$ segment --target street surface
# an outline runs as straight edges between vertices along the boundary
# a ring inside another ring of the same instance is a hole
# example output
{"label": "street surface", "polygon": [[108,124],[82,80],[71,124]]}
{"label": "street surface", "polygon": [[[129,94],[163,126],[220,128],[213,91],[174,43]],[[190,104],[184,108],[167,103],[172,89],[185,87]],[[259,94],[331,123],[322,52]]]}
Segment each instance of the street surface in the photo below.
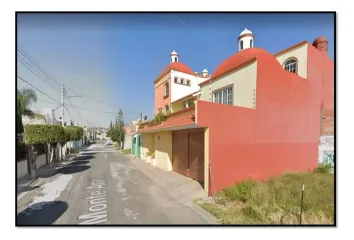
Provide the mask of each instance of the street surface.
{"label": "street surface", "polygon": [[18,195],[17,220],[17,225],[83,224],[81,225],[102,224],[211,224],[216,223],[210,215],[195,205],[192,201],[186,202],[171,194],[160,186],[131,162],[131,160],[122,153],[114,151],[113,147],[97,144],[80,154],[75,160],[68,162],[54,174],[45,179],[26,193],[21,193],[21,199]]}

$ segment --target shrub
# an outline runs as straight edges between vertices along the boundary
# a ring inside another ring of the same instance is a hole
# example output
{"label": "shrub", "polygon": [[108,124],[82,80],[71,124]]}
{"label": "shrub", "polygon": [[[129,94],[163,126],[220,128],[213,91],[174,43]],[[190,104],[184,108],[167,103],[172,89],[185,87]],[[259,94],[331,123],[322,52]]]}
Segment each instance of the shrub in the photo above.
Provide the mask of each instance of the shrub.
{"label": "shrub", "polygon": [[329,164],[321,163],[315,170],[316,173],[331,173],[333,169],[333,167]]}
{"label": "shrub", "polygon": [[24,126],[24,130],[25,140],[26,144],[37,144],[56,143],[63,142],[65,139],[65,134],[64,129],[62,126],[58,125],[45,125],[35,124],[33,125],[26,125]]}
{"label": "shrub", "polygon": [[72,153],[79,153],[78,149],[77,149],[74,147],[72,147],[70,151]]}
{"label": "shrub", "polygon": [[70,137],[70,141],[77,141],[81,140],[81,139],[83,135],[83,128],[78,126],[69,126],[65,128],[68,132]]}
{"label": "shrub", "polygon": [[167,118],[165,113],[161,112],[160,112],[155,116],[154,121],[157,122],[161,122],[166,120]]}
{"label": "shrub", "polygon": [[225,196],[232,200],[238,200],[244,202],[248,200],[251,191],[250,190],[254,188],[257,184],[257,182],[255,181],[249,180],[251,181],[244,181],[239,183],[239,184],[232,186],[228,188],[224,191]]}

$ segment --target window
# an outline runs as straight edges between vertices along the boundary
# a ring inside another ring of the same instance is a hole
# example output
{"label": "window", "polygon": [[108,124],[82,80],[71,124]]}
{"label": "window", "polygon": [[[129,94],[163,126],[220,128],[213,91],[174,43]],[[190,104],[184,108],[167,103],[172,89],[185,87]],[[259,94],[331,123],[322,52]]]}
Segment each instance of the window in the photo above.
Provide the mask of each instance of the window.
{"label": "window", "polygon": [[181,78],[180,81],[181,84],[184,84],[185,80],[184,78]]}
{"label": "window", "polygon": [[254,40],[250,39],[250,47],[253,47],[253,41]]}
{"label": "window", "polygon": [[188,106],[187,101],[184,101],[183,104],[183,109],[188,108]]}
{"label": "window", "polygon": [[240,43],[240,50],[243,50],[243,40],[241,40]]}
{"label": "window", "polygon": [[228,105],[232,105],[232,87],[230,87],[216,92],[214,92],[213,97],[213,102],[218,103],[226,104]]}
{"label": "window", "polygon": [[288,71],[293,73],[297,73],[297,60],[295,59],[289,59],[291,60],[287,60],[284,64],[284,69]]}
{"label": "window", "polygon": [[175,57],[175,62],[179,62],[177,60],[177,57]]}
{"label": "window", "polygon": [[194,107],[194,102],[193,101],[189,101],[188,104],[189,107]]}
{"label": "window", "polygon": [[169,94],[169,83],[166,83],[165,86],[165,96],[168,96]]}
{"label": "window", "polygon": [[169,110],[169,105],[166,105],[165,108],[166,114]]}
{"label": "window", "polygon": [[187,85],[190,86],[191,85],[191,81],[189,80],[187,80]]}
{"label": "window", "polygon": [[178,83],[178,77],[174,77],[174,82],[177,83]]}

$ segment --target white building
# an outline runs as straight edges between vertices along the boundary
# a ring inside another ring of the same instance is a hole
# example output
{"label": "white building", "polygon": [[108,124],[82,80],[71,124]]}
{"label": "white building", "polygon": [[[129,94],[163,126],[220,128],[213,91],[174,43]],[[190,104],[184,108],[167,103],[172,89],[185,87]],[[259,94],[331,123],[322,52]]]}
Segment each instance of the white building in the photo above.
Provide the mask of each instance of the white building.
{"label": "white building", "polygon": [[47,124],[51,124],[52,125],[56,123],[56,121],[54,113],[54,109],[50,108],[43,108],[43,114],[46,118],[46,120]]}
{"label": "white building", "polygon": [[166,67],[155,81],[155,106],[154,111],[156,115],[160,111],[166,112],[171,111],[171,104],[176,101],[184,97],[194,93],[200,90],[199,84],[208,80],[211,76],[206,68],[200,73],[192,71],[190,67],[180,61],[179,54],[174,50],[170,55],[170,64]]}

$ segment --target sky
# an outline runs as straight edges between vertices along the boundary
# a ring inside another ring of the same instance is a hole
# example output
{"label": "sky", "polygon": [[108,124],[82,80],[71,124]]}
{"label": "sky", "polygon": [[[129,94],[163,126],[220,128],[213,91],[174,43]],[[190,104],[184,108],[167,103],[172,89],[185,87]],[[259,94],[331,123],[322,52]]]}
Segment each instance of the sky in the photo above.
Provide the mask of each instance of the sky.
{"label": "sky", "polygon": [[[154,91],[154,81],[170,62],[170,54],[174,49],[179,55],[179,61],[185,63],[195,72],[201,72],[205,67],[211,75],[221,63],[238,51],[238,36],[246,28],[254,33],[254,46],[262,48],[273,54],[305,40],[312,43],[315,38],[323,36],[328,39],[330,59],[334,60],[334,14],[294,14],[276,14],[266,13],[260,14],[238,13],[138,13],[74,14],[43,14],[29,13],[17,15],[17,45],[37,63],[54,81],[68,89],[67,96],[83,94],[83,97],[72,97],[65,100],[67,107],[64,114],[65,120],[71,119],[82,125],[88,122],[89,126],[108,127],[111,120],[115,121],[116,113],[122,108],[126,124],[139,118],[141,113],[149,118],[153,117]],[[54,109],[58,107],[61,95],[59,87],[47,83],[30,71],[29,62],[20,51],[17,60],[17,75],[45,93],[51,98],[37,91],[38,102],[32,105],[31,109],[38,111],[48,107]],[[21,80],[17,79],[17,88],[33,88]],[[58,118],[61,114],[61,107],[54,112]]]}

